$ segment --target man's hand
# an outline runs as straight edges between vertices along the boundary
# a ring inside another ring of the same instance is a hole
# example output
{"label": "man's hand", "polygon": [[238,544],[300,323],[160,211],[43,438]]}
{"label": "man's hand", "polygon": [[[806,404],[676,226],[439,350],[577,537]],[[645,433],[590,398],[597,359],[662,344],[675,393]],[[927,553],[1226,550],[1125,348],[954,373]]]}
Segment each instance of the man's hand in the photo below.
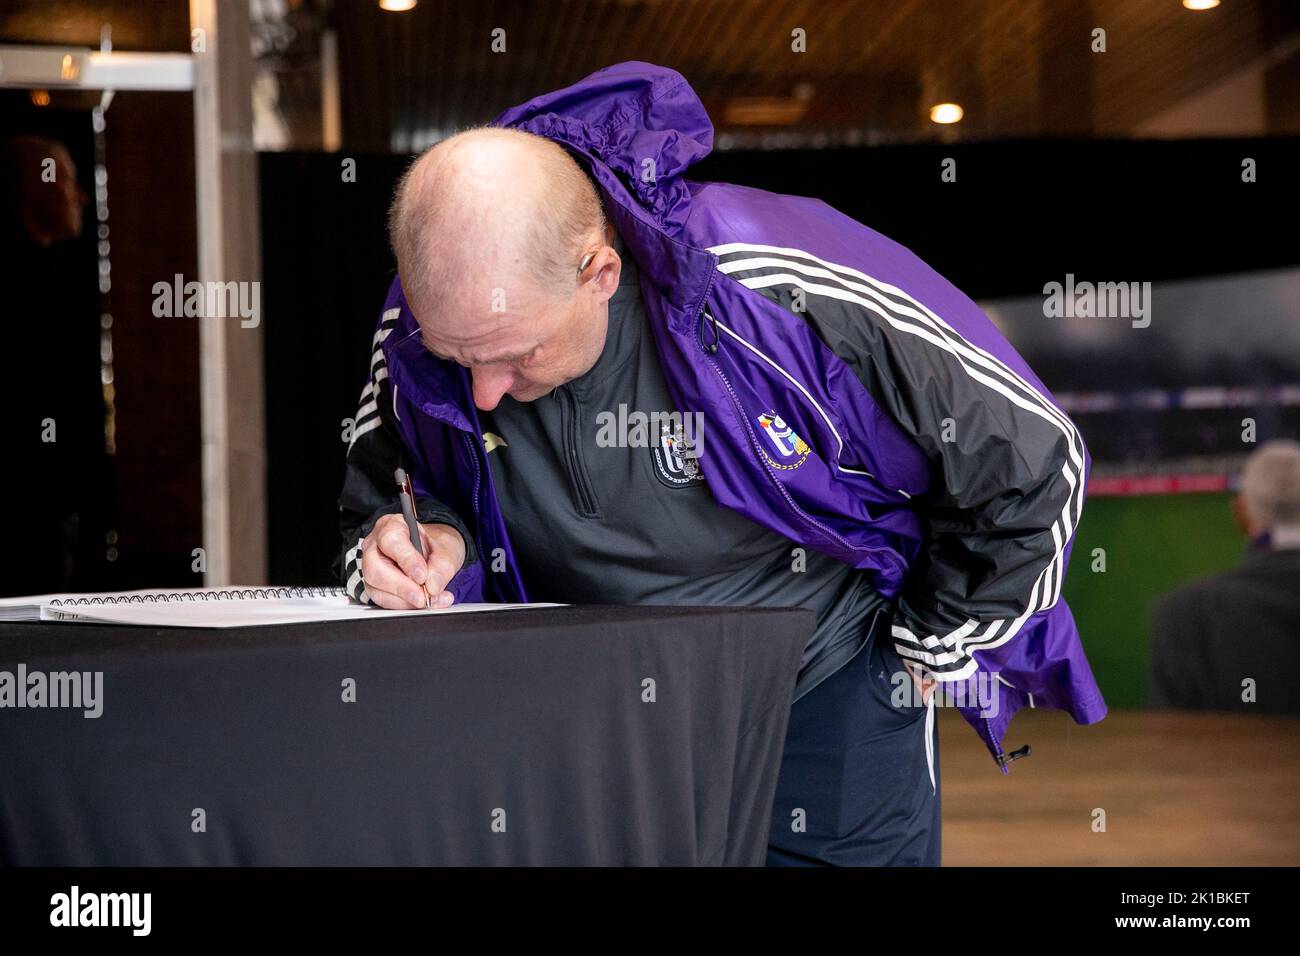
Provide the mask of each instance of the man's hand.
{"label": "man's hand", "polygon": [[444,524],[423,524],[419,526],[428,559],[423,558],[411,542],[409,533],[402,514],[390,514],[380,518],[364,541],[361,562],[365,587],[371,601],[381,607],[391,609],[425,608],[427,603],[435,607],[446,607],[453,603],[453,595],[444,589],[464,563],[466,552],[463,538],[457,528]]}
{"label": "man's hand", "polygon": [[922,703],[928,705],[930,696],[933,692],[938,682],[932,678],[926,678],[923,680],[918,677],[917,669],[908,660],[903,660],[903,663],[918,690],[920,691]]}

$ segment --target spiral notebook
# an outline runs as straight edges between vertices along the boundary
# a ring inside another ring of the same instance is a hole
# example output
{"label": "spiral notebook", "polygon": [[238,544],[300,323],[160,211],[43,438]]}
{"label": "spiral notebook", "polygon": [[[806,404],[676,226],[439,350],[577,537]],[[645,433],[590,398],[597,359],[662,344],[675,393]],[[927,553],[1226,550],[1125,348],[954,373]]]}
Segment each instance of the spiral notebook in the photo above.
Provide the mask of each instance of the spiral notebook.
{"label": "spiral notebook", "polygon": [[355,602],[342,587],[231,587],[210,589],[188,589],[85,594],[56,594],[0,599],[0,621],[58,621],[171,627],[222,628],[392,617],[492,611],[555,606],[551,604],[465,603],[443,608],[408,610],[387,610]]}

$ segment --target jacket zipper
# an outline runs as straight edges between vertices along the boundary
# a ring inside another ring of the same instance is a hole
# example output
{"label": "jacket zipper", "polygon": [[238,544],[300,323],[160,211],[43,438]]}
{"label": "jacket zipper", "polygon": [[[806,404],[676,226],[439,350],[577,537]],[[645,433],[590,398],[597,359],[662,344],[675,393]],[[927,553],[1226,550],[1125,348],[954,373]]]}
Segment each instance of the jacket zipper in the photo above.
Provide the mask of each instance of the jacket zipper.
{"label": "jacket zipper", "polygon": [[[767,461],[746,414],[734,390],[722,369],[712,357],[718,350],[719,342],[716,320],[705,307],[702,311],[702,317],[708,321],[713,328],[715,337],[710,346],[704,344],[702,334],[700,338],[701,348],[709,356],[707,360],[724,385],[749,438],[752,448],[765,471],[790,508],[804,521],[852,552],[867,553],[869,549],[861,548],[853,545],[837,533],[805,512],[797,505],[788,491],[776,476]],[[701,333],[704,326],[701,322]]]}
{"label": "jacket zipper", "polygon": [[600,513],[581,452],[577,423],[577,400],[566,387],[560,386],[551,393],[560,402],[565,463],[580,514],[586,517],[600,517]]}
{"label": "jacket zipper", "polygon": [[1000,744],[995,735],[989,718],[982,717],[990,741],[993,745],[996,751],[994,758],[1000,769],[1003,774],[1009,774],[1009,769],[1008,762]]}
{"label": "jacket zipper", "polygon": [[[994,757],[1003,774],[1010,774],[1010,762],[1032,755],[1032,747],[1027,744],[1009,754],[1005,754],[1000,744],[996,741],[991,724],[991,720],[986,717],[982,717],[991,742],[993,742],[996,750]],[[1017,689],[998,674],[994,673],[995,678],[1013,689]],[[1027,693],[1029,700],[1029,706],[1033,708],[1032,695]]]}
{"label": "jacket zipper", "polygon": [[1014,761],[1032,755],[1032,746],[1027,744],[1008,754],[1004,753],[1002,748],[994,736],[989,718],[982,718],[989,734],[989,738],[994,744],[996,751],[994,758],[1003,774],[1010,774],[1010,764]]}

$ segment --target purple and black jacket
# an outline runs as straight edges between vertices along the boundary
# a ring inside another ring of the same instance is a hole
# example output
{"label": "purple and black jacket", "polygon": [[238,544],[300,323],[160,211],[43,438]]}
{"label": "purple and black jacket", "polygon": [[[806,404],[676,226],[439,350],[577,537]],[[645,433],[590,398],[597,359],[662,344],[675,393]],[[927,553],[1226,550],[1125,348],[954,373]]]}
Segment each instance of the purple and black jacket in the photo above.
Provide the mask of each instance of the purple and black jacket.
{"label": "purple and black jacket", "polygon": [[[1002,741],[1014,712],[1026,706],[1066,710],[1081,725],[1100,721],[1107,711],[1060,590],[1082,508],[1090,458],[1077,429],[1026,364],[972,301],[906,249],[817,200],[685,178],[688,168],[712,149],[713,125],[682,75],[650,64],[628,61],[502,113],[493,123],[537,134],[564,146],[597,182],[608,215],[640,267],[642,290],[663,372],[679,411],[703,413],[709,436],[698,463],[717,502],[790,539],[862,569],[895,610],[891,634],[898,654],[952,687],[962,713],[1006,773]],[[479,556],[503,559],[468,562],[449,587],[459,601],[528,601],[494,492],[467,371],[426,351],[398,282],[393,281],[375,337],[375,352],[352,442],[389,423],[414,467],[415,489],[462,517]],[[376,500],[344,510],[343,578],[362,599],[358,541],[392,504]],[[998,690],[996,714],[981,713],[975,685]],[[780,419],[784,441],[764,443],[761,430]]]}

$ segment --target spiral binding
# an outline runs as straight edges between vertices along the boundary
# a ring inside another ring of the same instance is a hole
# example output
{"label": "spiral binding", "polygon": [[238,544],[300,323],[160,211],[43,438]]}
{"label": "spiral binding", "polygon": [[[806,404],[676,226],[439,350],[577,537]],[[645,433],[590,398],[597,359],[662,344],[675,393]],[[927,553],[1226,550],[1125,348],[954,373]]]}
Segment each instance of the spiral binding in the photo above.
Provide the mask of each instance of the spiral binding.
{"label": "spiral binding", "polygon": [[227,588],[175,593],[158,593],[90,596],[71,599],[54,599],[49,602],[49,606],[81,606],[95,604],[113,604],[176,603],[252,599],[276,599],[310,597],[348,597],[348,592],[342,587],[296,586],[266,588]]}

